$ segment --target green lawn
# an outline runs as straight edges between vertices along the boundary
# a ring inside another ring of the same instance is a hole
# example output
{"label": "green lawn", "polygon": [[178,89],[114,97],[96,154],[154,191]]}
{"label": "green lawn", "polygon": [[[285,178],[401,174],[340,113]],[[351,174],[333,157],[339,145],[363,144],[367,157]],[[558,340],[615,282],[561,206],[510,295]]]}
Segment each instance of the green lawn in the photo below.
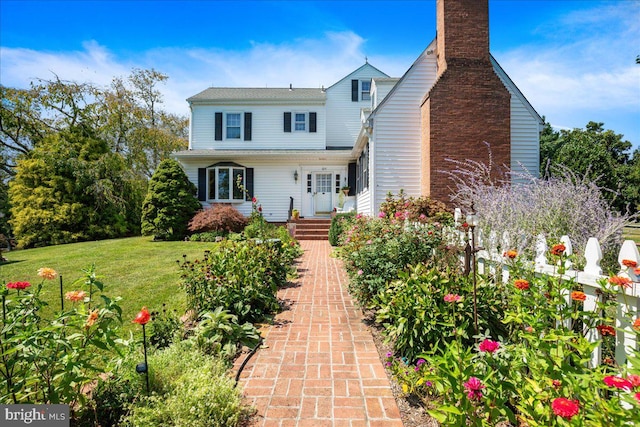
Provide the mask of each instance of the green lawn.
{"label": "green lawn", "polygon": [[636,244],[640,246],[640,223],[635,223],[633,224],[628,226],[624,228],[623,233],[625,239],[629,239],[633,240],[637,243]]}
{"label": "green lawn", "polygon": [[[9,261],[0,265],[0,280],[4,283],[15,281],[28,281],[35,285],[42,280],[37,275],[37,270],[42,267],[51,267],[63,276],[64,292],[80,288],[72,283],[83,276],[82,270],[95,263],[96,271],[105,285],[104,293],[110,297],[122,296],[120,304],[123,310],[123,323],[126,330],[132,327],[131,321],[142,306],[147,306],[150,311],[162,309],[162,303],[183,313],[186,307],[186,295],[179,286],[179,270],[177,262],[185,253],[190,260],[202,257],[205,249],[209,249],[215,244],[195,242],[153,242],[149,236],[80,243],[8,252],[3,253]],[[50,304],[44,316],[60,308],[59,291],[59,281],[46,282],[42,295]]]}

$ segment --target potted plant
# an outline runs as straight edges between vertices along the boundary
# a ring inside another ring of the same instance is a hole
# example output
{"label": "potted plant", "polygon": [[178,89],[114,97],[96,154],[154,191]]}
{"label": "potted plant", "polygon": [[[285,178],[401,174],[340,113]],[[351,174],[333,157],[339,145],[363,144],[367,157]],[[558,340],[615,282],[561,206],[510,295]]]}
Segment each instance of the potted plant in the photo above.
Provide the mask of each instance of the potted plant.
{"label": "potted plant", "polygon": [[341,190],[345,196],[347,196],[350,190],[350,187],[348,185],[344,185],[346,186],[341,187]]}
{"label": "potted plant", "polygon": [[292,212],[292,219],[294,220],[298,220],[300,215],[300,213],[298,209],[293,209]]}

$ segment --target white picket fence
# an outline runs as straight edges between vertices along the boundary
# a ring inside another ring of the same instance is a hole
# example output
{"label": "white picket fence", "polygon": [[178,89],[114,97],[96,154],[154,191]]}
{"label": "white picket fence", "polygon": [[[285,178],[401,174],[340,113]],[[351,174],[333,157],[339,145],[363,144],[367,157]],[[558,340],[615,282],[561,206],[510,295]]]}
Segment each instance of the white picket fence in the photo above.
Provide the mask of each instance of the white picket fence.
{"label": "white picket fence", "polygon": [[[634,274],[634,268],[627,267],[623,264],[623,260],[635,261],[640,267],[640,255],[636,244],[631,240],[625,240],[619,252],[618,259],[620,266],[619,276],[628,278],[633,282],[629,288],[620,287],[616,298],[617,302],[615,352],[616,363],[625,364],[629,350],[638,348],[637,334],[632,327],[632,322],[640,316],[640,276]],[[559,273],[560,265],[551,265],[547,259],[548,247],[544,235],[538,235],[536,243],[536,257],[529,262],[536,273],[571,279],[582,286],[587,298],[584,302],[584,311],[595,310],[601,288],[599,281],[609,277],[604,275],[600,265],[603,256],[600,244],[596,238],[590,238],[583,252],[586,263],[582,270],[576,270],[570,261],[566,259],[563,274]],[[483,248],[476,253],[477,270],[480,275],[489,274],[499,277],[505,282],[509,280],[509,267],[506,263],[502,251],[511,249],[509,237],[505,232],[499,240],[494,233],[486,239],[480,231],[476,230],[475,239],[477,248]],[[599,365],[602,359],[602,350],[599,345],[593,352],[591,363],[593,367]],[[561,241],[566,246],[565,255],[574,254],[572,243],[568,236],[562,236]],[[590,342],[599,342],[600,336],[596,329],[585,331]],[[458,231],[454,238],[459,239],[459,243],[466,244],[467,238],[464,232]],[[455,218],[458,225],[464,222],[460,210],[456,209]],[[567,303],[571,304],[570,295],[566,295]]]}

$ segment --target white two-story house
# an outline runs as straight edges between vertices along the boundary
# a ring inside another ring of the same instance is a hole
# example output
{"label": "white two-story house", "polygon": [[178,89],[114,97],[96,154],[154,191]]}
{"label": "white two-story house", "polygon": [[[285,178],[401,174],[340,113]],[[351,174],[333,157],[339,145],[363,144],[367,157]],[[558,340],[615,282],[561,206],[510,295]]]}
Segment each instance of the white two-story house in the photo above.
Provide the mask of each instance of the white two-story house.
{"label": "white two-story house", "polygon": [[[392,78],[368,63],[326,88],[209,88],[189,98],[190,114],[189,149],[174,154],[198,189],[198,198],[204,204],[231,203],[247,216],[251,211],[251,197],[256,197],[268,222],[285,222],[293,209],[298,209],[303,217],[327,217],[338,204],[341,187],[348,185],[358,213],[375,216],[388,191],[397,194],[401,188],[410,196],[428,195],[446,201],[446,177],[441,170],[452,166],[443,157],[488,161],[485,141],[491,145],[495,161],[515,170],[538,171],[539,135],[544,122],[488,51],[488,0],[437,0],[438,35],[401,78]],[[470,51],[469,42],[478,48]]]}

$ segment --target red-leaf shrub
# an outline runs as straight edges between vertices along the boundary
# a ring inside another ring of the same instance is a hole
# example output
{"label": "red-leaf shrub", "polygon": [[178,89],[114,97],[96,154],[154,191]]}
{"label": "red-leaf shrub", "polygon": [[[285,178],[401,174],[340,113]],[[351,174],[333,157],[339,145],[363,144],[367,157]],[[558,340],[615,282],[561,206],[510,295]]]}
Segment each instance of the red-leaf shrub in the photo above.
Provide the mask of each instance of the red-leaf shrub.
{"label": "red-leaf shrub", "polygon": [[229,204],[215,204],[210,207],[198,211],[189,223],[188,228],[190,232],[195,233],[215,231],[234,232],[241,232],[248,223],[247,218],[240,213],[236,208]]}

